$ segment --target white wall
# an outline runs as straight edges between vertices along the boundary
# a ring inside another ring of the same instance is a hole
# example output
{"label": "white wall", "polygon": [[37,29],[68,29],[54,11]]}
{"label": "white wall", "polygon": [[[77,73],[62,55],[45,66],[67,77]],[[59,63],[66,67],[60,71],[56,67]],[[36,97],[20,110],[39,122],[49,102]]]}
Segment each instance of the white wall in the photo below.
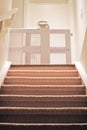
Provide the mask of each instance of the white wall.
{"label": "white wall", "polygon": [[28,22],[26,27],[33,28],[38,28],[38,24],[37,26],[38,21],[45,21],[43,20],[47,21],[50,27],[50,29],[70,29],[70,30],[73,35],[72,37],[71,35],[71,50],[72,56],[71,54],[72,63],[75,63],[76,57],[75,42],[75,37],[74,22],[74,17],[73,8],[74,10],[73,6],[73,2],[74,1],[70,0],[66,3],[56,3],[56,5],[54,1],[54,3],[49,2],[47,3],[44,2],[44,3],[39,2],[41,3],[37,2],[39,3],[30,3],[26,6],[29,8],[27,12],[28,12],[28,16],[27,20]]}
{"label": "white wall", "polygon": [[76,47],[77,55],[77,60],[79,60],[81,53],[82,48],[84,41],[85,34],[87,22],[86,20],[87,18],[87,9],[86,4],[87,6],[87,0],[75,0],[75,24],[76,26],[75,27],[76,31],[75,29],[76,35],[76,45],[77,49]]}
{"label": "white wall", "polygon": [[12,0],[0,0],[0,15],[1,15],[5,13],[7,13],[7,11],[10,11],[12,6]]}
{"label": "white wall", "polygon": [[71,59],[73,64],[75,64],[76,58],[76,47],[75,34],[75,25],[74,12],[74,1],[72,0],[68,0],[69,12],[69,25],[70,31],[72,35],[71,36]]}
{"label": "white wall", "polygon": [[64,29],[69,28],[69,11],[68,4],[55,4],[45,3],[47,4],[43,3],[37,3],[39,4],[35,3],[29,3],[29,7],[28,18],[28,24],[29,28],[37,28],[37,25],[38,21],[48,21],[48,23],[51,29],[52,28],[56,28],[60,29],[58,28]]}
{"label": "white wall", "polygon": [[83,80],[86,87],[86,94],[87,92],[87,0],[76,0],[74,1],[75,3],[75,21],[76,29],[75,27],[76,31],[75,29],[76,35],[76,43],[77,55],[77,59],[78,61],[76,65],[78,69]]}
{"label": "white wall", "polygon": [[26,0],[12,0],[12,8],[18,8],[18,11],[15,17],[14,16],[14,20],[12,24],[12,27],[15,28],[23,27],[24,25],[24,1]]}
{"label": "white wall", "polygon": [[86,32],[83,46],[80,59],[80,63],[81,63],[87,75],[87,29]]}
{"label": "white wall", "polygon": [[56,4],[54,1],[54,3],[49,1],[48,3],[48,1],[44,2],[45,1],[41,2],[41,1],[38,2],[34,1],[36,2],[32,2],[29,0],[13,0],[13,7],[15,7],[19,9],[19,10],[16,17],[15,16],[14,22],[12,27],[17,27],[34,28],[38,28],[38,24],[37,26],[38,21],[46,20],[48,23],[51,29],[70,29],[71,33],[73,33],[73,36],[71,38],[71,48],[72,48],[71,50],[73,54],[72,55],[72,63],[74,63],[76,54],[75,53],[75,48],[74,31],[74,26],[73,13],[73,9],[72,0],[67,1],[69,2],[65,2],[63,1],[62,3],[57,1]]}

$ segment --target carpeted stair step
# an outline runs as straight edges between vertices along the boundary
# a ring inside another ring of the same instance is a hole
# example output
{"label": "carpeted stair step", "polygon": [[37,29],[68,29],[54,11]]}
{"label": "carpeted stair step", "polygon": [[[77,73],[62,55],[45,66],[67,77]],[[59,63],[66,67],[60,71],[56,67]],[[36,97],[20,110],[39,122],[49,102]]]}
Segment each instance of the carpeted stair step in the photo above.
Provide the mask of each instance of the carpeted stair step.
{"label": "carpeted stair step", "polygon": [[87,107],[78,107],[80,108],[75,107],[71,108],[72,107],[66,107],[68,108],[64,107],[60,108],[54,107],[56,108],[48,107],[46,108],[42,107],[44,108],[36,107],[38,108],[32,107],[33,108],[29,107],[0,107],[0,122],[17,123],[86,123],[87,121]]}
{"label": "carpeted stair step", "polygon": [[87,130],[87,97],[85,94],[85,86],[75,66],[76,65],[12,65],[9,70],[2,86],[0,92],[0,130],[53,130]]}
{"label": "carpeted stair step", "polygon": [[29,85],[27,84],[32,85],[37,85],[35,84],[40,85],[72,85],[70,84],[75,85],[80,85],[81,83],[81,78],[79,77],[25,77],[21,76],[23,77],[15,76],[17,77],[7,76],[5,79],[4,83],[7,84],[20,84]]}
{"label": "carpeted stair step", "polygon": [[76,69],[75,65],[11,65],[10,71],[11,70],[76,70]]}
{"label": "carpeted stair step", "polygon": [[87,123],[0,123],[0,130],[87,130]]}
{"label": "carpeted stair step", "polygon": [[87,107],[87,96],[84,95],[84,96],[79,95],[75,96],[77,95],[73,96],[75,95],[71,96],[65,96],[67,95],[63,96],[64,95],[60,96],[52,96],[52,95],[50,96],[46,95],[42,96],[32,95],[28,96],[30,95],[25,96],[27,95],[0,95],[0,106],[3,107],[10,107],[8,106],[15,107]]}
{"label": "carpeted stair step", "polygon": [[19,85],[9,85],[3,84],[5,85],[2,85],[0,93],[3,94],[9,94],[24,95],[81,95],[85,94],[85,86],[83,85],[21,85],[23,84]]}
{"label": "carpeted stair step", "polygon": [[36,77],[34,76],[38,77],[42,76],[43,77],[53,77],[51,76],[56,77],[74,77],[78,76],[78,71],[76,70],[9,70],[7,75],[10,76],[24,76],[29,77],[27,76],[32,77]]}

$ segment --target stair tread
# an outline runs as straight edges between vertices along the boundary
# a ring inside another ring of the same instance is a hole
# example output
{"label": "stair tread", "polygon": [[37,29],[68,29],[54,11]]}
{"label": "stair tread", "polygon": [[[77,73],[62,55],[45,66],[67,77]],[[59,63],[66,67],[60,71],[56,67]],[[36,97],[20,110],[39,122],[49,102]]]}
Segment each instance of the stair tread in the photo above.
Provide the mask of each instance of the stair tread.
{"label": "stair tread", "polygon": [[87,113],[87,107],[0,107],[0,110],[43,110],[41,111],[48,110],[49,111],[54,110],[52,111],[57,110],[62,110],[60,111],[65,110],[73,110],[71,111],[78,110],[86,110]]}
{"label": "stair tread", "polygon": [[18,84],[3,84],[2,87],[54,87],[52,88],[57,87],[85,87],[85,86],[81,84],[79,85],[28,85],[24,84],[26,85],[20,84],[16,85]]}
{"label": "stair tread", "polygon": [[63,115],[74,115],[72,116],[77,115],[85,115],[86,117],[87,113],[87,107],[0,107],[0,115],[11,114],[16,115],[14,114],[21,115],[19,114],[24,115],[24,114],[27,115],[25,114],[29,115],[28,114],[32,115],[30,114],[34,115],[38,114],[42,115],[46,114],[47,115],[54,115],[52,114],[56,115],[54,114]]}
{"label": "stair tread", "polygon": [[20,126],[44,126],[42,125],[46,126],[50,125],[48,126],[62,126],[60,125],[64,126],[68,126],[77,125],[82,126],[87,125],[87,123],[13,123],[3,122],[5,123],[1,122],[0,121],[0,125],[10,125],[15,126],[13,125]]}
{"label": "stair tread", "polygon": [[29,79],[82,79],[78,76],[79,77],[40,77],[36,76],[38,77],[34,77],[22,76],[11,76],[13,77],[9,76],[6,76],[6,78],[11,79],[9,78],[13,79],[17,78],[18,79],[22,78]]}
{"label": "stair tread", "polygon": [[60,72],[79,72],[76,70],[10,70],[7,72],[28,72],[26,73],[31,72],[50,72],[48,73],[53,72],[53,73]]}
{"label": "stair tread", "polygon": [[34,97],[38,98],[36,97],[43,98],[55,98],[60,97],[61,98],[65,97],[65,98],[69,97],[70,98],[74,98],[72,97],[77,98],[77,97],[80,98],[87,98],[87,95],[10,95],[4,94],[0,94],[0,97],[27,97],[25,98],[30,97]]}

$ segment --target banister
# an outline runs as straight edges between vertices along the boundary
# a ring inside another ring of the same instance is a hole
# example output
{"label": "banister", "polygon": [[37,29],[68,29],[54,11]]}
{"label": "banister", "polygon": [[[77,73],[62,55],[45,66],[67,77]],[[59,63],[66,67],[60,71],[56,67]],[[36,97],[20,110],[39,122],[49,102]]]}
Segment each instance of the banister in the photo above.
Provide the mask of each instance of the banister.
{"label": "banister", "polygon": [[1,16],[0,17],[0,22],[4,21],[11,18],[13,14],[14,15],[18,10],[19,9],[15,8],[10,11],[6,13]]}
{"label": "banister", "polygon": [[0,17],[0,39],[4,34],[6,33],[4,33],[6,29],[10,26],[15,13],[16,13],[18,9],[16,8],[15,8],[10,11],[6,13],[1,16]]}

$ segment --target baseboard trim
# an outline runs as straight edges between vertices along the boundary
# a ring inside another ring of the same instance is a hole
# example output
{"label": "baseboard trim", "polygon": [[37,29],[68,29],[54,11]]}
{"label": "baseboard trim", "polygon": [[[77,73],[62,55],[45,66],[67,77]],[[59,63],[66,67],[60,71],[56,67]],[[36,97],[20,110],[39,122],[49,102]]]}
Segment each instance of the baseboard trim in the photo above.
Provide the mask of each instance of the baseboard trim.
{"label": "baseboard trim", "polygon": [[81,63],[80,62],[76,62],[75,65],[78,71],[79,72],[82,79],[86,87],[86,95],[87,93],[87,74],[84,69]]}
{"label": "baseboard trim", "polygon": [[5,77],[7,73],[10,66],[11,66],[11,62],[7,61],[6,61],[2,69],[1,68],[0,77],[0,88],[3,83]]}

